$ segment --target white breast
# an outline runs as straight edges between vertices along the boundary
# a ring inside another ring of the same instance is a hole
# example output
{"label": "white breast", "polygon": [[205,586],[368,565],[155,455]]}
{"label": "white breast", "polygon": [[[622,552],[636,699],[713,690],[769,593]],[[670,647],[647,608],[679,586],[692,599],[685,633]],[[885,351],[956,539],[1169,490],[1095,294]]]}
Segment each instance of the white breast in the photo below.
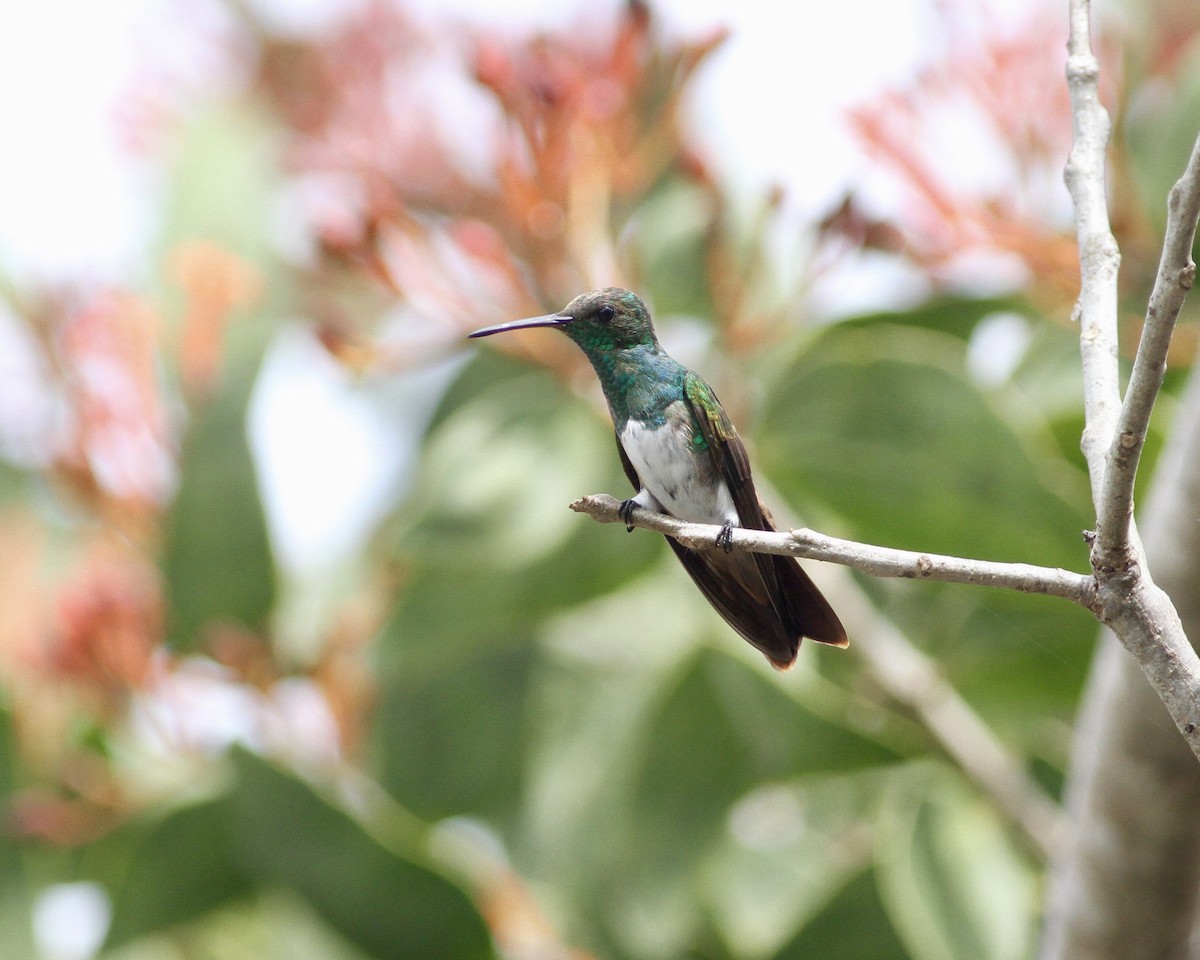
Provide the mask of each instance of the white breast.
{"label": "white breast", "polygon": [[[639,423],[630,420],[620,435],[620,441],[646,492],[668,513],[681,519],[696,522],[718,524],[729,522],[738,526],[739,519],[727,486],[723,480],[714,485],[701,483],[696,470],[696,452],[692,446],[689,431],[671,428],[670,422],[657,429],[648,429]],[[643,503],[652,510],[655,504]]]}

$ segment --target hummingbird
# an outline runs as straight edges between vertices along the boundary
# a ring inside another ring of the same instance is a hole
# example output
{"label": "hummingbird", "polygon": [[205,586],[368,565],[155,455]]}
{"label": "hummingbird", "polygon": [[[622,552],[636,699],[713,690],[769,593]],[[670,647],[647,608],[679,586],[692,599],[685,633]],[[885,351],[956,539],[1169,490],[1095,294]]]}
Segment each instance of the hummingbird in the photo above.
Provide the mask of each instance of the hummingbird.
{"label": "hummingbird", "polygon": [[526,328],[551,327],[563,331],[587,356],[600,382],[613,421],[621,464],[636,494],[622,502],[620,514],[628,529],[634,508],[721,527],[711,548],[690,549],[667,537],[669,545],[703,595],[730,626],[781,671],[793,666],[802,637],[839,647],[848,646],[847,635],[833,609],[793,557],[731,551],[734,527],[770,531],[776,527],[756,491],[745,447],[710,385],[670,356],[659,343],[646,304],[633,292],[612,286],[578,295],[560,312],[482,328],[467,335],[472,339]]}

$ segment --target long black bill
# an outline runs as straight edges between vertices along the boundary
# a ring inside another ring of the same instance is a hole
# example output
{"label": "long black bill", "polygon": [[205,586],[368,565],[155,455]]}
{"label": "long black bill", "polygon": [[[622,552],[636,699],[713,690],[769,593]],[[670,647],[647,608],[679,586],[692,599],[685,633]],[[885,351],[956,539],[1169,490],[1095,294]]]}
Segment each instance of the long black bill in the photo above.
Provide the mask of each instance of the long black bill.
{"label": "long black bill", "polygon": [[551,327],[562,326],[573,321],[574,317],[555,314],[517,320],[480,329],[468,334],[468,338],[479,338],[513,330],[538,327]]}

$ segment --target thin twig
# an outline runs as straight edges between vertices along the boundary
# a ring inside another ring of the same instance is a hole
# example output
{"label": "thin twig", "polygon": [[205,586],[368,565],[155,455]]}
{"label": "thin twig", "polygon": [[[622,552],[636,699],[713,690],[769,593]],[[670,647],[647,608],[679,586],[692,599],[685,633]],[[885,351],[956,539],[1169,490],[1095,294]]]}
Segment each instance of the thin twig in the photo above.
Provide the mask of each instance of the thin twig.
{"label": "thin twig", "polygon": [[[734,528],[731,547],[736,550],[784,555],[839,563],[879,577],[893,577],[990,586],[1065,598],[1092,610],[1096,583],[1092,577],[1064,570],[1021,563],[1002,563],[888,548],[828,536],[805,529],[774,532]],[[684,522],[666,515],[635,508],[629,524],[664,534],[691,548],[713,547],[720,526]],[[571,509],[604,523],[624,522],[619,513],[620,502],[611,496],[598,493],[571,503]]]}
{"label": "thin twig", "polygon": [[1128,563],[1130,547],[1128,518],[1132,515],[1134,483],[1154,404],[1163,382],[1168,351],[1178,315],[1195,278],[1196,265],[1190,258],[1200,211],[1200,141],[1198,137],[1184,172],[1168,195],[1168,212],[1164,245],[1130,379],[1109,453],[1101,498],[1098,504],[1098,527],[1102,534],[1097,543],[1097,563],[1116,570]]}

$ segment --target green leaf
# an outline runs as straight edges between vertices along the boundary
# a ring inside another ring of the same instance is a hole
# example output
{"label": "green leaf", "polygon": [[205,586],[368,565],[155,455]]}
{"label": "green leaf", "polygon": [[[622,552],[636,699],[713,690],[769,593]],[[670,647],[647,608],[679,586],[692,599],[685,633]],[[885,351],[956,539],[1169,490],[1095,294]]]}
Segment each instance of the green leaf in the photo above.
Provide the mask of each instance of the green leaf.
{"label": "green leaf", "polygon": [[[624,905],[636,897],[629,882],[643,860],[631,800],[635,774],[640,771],[650,707],[656,707],[663,673],[638,656],[638,637],[624,638],[634,655],[627,659],[603,654],[593,661],[589,648],[581,652],[556,646],[537,664],[529,699],[522,756],[523,806],[510,823],[500,825],[517,869],[525,876],[547,879],[566,921],[561,933],[571,942],[601,957],[627,957],[630,952],[613,944],[627,932],[632,921]],[[672,920],[643,903],[638,908],[662,929]],[[563,620],[562,629],[570,633],[575,613]],[[612,932],[604,926],[611,917],[623,930]]]}
{"label": "green leaf", "polygon": [[381,842],[358,822],[298,779],[252,754],[240,752],[235,757],[240,778],[232,798],[237,855],[245,872],[261,883],[283,886],[301,895],[335,929],[371,957],[419,960],[478,960],[495,956],[487,927],[466,893],[409,853],[400,852]]}
{"label": "green leaf", "polygon": [[571,401],[548,375],[533,375],[501,381],[441,420],[425,442],[417,487],[413,495],[416,523],[405,533],[404,549],[449,563],[482,561],[506,573],[538,560],[557,548],[577,528],[579,518],[568,510],[568,504],[606,479],[617,460],[613,432],[582,403]]}
{"label": "green leaf", "polygon": [[1086,609],[1057,599],[1020,594],[1010,591],[974,589],[973,605],[951,636],[930,645],[948,679],[1002,735],[1009,731],[1027,730],[1033,742],[1044,741],[1047,722],[1057,720],[1069,726],[1095,644],[1096,622]]}
{"label": "green leaf", "polygon": [[575,528],[553,552],[520,569],[498,569],[475,561],[443,562],[433,557],[414,556],[414,567],[385,630],[383,663],[435,661],[455,665],[506,644],[526,645],[538,633],[547,618],[613,592],[640,575],[668,550],[661,538],[643,533],[631,536],[615,525],[600,526],[584,516],[572,515]]}
{"label": "green leaf", "polygon": [[924,765],[892,780],[893,789],[882,805],[877,846],[881,896],[895,928],[913,955],[928,960],[1023,960],[1033,942],[1037,886],[1033,870],[1017,852],[990,806],[968,789],[957,775],[939,766]]}
{"label": "green leaf", "polygon": [[525,723],[533,651],[526,646],[489,652],[461,663],[451,661],[398,671],[382,684],[374,729],[381,767],[380,780],[401,803],[429,821],[468,812],[500,819],[515,815],[520,796]]}
{"label": "green leaf", "polygon": [[774,960],[808,960],[815,957],[842,958],[869,958],[873,960],[908,960],[915,955],[906,951],[891,924],[879,896],[874,872],[868,870],[847,884],[836,897],[799,930],[795,938],[775,955]]}
{"label": "green leaf", "polygon": [[[986,392],[966,372],[966,344],[958,337],[881,323],[864,330],[832,330],[792,370],[772,396],[760,431],[759,462],[810,523],[820,529],[872,542],[959,555],[1085,569],[1088,558],[1078,532],[1088,525],[1086,480],[1046,428],[1042,409],[1065,415],[1077,401],[1066,393],[1071,384],[1065,364],[1079,347],[1048,336],[1053,359],[1026,360],[1011,386]],[[883,613],[936,657],[949,680],[1001,734],[1045,747],[1045,721],[1056,715],[1068,723],[1094,640],[1094,622],[1085,611],[1059,600],[975,587],[862,578],[862,584]],[[826,674],[846,684],[854,683],[850,662],[832,662]]]}
{"label": "green leaf", "polygon": [[27,495],[27,478],[25,473],[10,463],[0,460],[0,505],[6,505],[10,503],[18,502],[21,498]]}
{"label": "green leaf", "polygon": [[[1200,54],[1193,48],[1184,47],[1178,62],[1171,67],[1172,82],[1158,86],[1147,83],[1141,96],[1136,98],[1136,108],[1121,111],[1123,126],[1120,131],[1130,162],[1129,167],[1141,198],[1140,210],[1151,220],[1153,235],[1158,236],[1164,228],[1167,214],[1166,196],[1183,171],[1194,143],[1194,135],[1180,119],[1195,116],[1200,109]],[[1148,291],[1151,280],[1149,273],[1139,288],[1140,296]],[[1157,251],[1145,259],[1148,265],[1157,261]],[[1144,307],[1143,299],[1134,309],[1140,312]]]}
{"label": "green leaf", "polygon": [[473,403],[495,390],[504,390],[507,382],[511,380],[545,375],[545,371],[540,371],[528,362],[517,359],[493,349],[481,346],[475,349],[458,374],[441,394],[427,425],[427,436],[432,437],[450,417],[455,416],[460,409]]}
{"label": "green leaf", "polygon": [[251,891],[251,884],[239,868],[230,845],[230,806],[225,798],[184,807],[168,813],[134,849],[126,871],[113,897],[113,913],[106,946],[115,947],[134,938],[198,919],[211,910]]}
{"label": "green leaf", "polygon": [[819,716],[789,698],[778,686],[740,660],[704,651],[685,670],[645,726],[649,738],[637,784],[635,809],[644,864],[673,872],[692,863],[721,824],[734,801],[759,784],[800,775],[860,769],[895,762],[896,754],[879,744]]}
{"label": "green leaf", "polygon": [[639,264],[640,290],[660,318],[679,313],[706,316],[712,313],[712,290],[707,268],[716,212],[711,193],[682,178],[664,178],[650,195],[642,202],[624,229],[637,251],[636,260]]}
{"label": "green leaf", "polygon": [[1047,482],[1024,441],[965,374],[961,342],[917,329],[882,328],[835,331],[799,364],[784,386],[774,393],[761,430],[760,459],[784,492],[800,502],[817,497],[856,538],[913,549],[1056,566],[1082,565],[1087,559],[1077,545],[1083,518]]}
{"label": "green leaf", "polygon": [[438,414],[422,455],[420,476],[406,514],[385,533],[389,549],[401,548],[408,579],[386,632],[385,662],[401,656],[408,668],[414,660],[459,663],[501,643],[525,643],[540,621],[553,613],[611,591],[641,574],[666,548],[660,537],[628,535],[615,526],[603,527],[567,509],[572,500],[598,490],[622,491],[629,486],[620,469],[611,425],[581,402],[571,400],[549,376],[528,374],[496,379],[478,392],[452,387],[445,407]]}
{"label": "green leaf", "polygon": [[[870,866],[873,855],[869,823],[877,804],[877,793],[889,774],[888,770],[804,777],[785,783],[770,783],[753,790],[736,803],[728,818],[724,839],[700,873],[704,899],[720,934],[734,956],[767,957],[795,939],[797,931],[820,923],[831,902],[843,896],[845,886]],[[811,955],[859,956],[855,953],[817,951]],[[814,947],[821,943],[820,934],[804,942]],[[876,896],[876,911],[887,926]]]}
{"label": "green leaf", "polygon": [[180,648],[191,649],[201,643],[206,626],[231,622],[253,630],[264,630],[276,597],[275,569],[254,468],[245,435],[243,402],[227,394],[203,409],[185,437],[181,458],[180,485],[167,520],[163,563],[169,607],[169,639]]}
{"label": "green leaf", "polygon": [[900,326],[949,334],[964,341],[968,339],[982,320],[997,313],[1026,313],[1029,307],[1021,297],[973,298],[949,296],[940,296],[921,304],[918,308],[896,311],[883,311],[854,317],[839,321],[838,328],[842,330],[867,329],[883,326],[891,327]]}

